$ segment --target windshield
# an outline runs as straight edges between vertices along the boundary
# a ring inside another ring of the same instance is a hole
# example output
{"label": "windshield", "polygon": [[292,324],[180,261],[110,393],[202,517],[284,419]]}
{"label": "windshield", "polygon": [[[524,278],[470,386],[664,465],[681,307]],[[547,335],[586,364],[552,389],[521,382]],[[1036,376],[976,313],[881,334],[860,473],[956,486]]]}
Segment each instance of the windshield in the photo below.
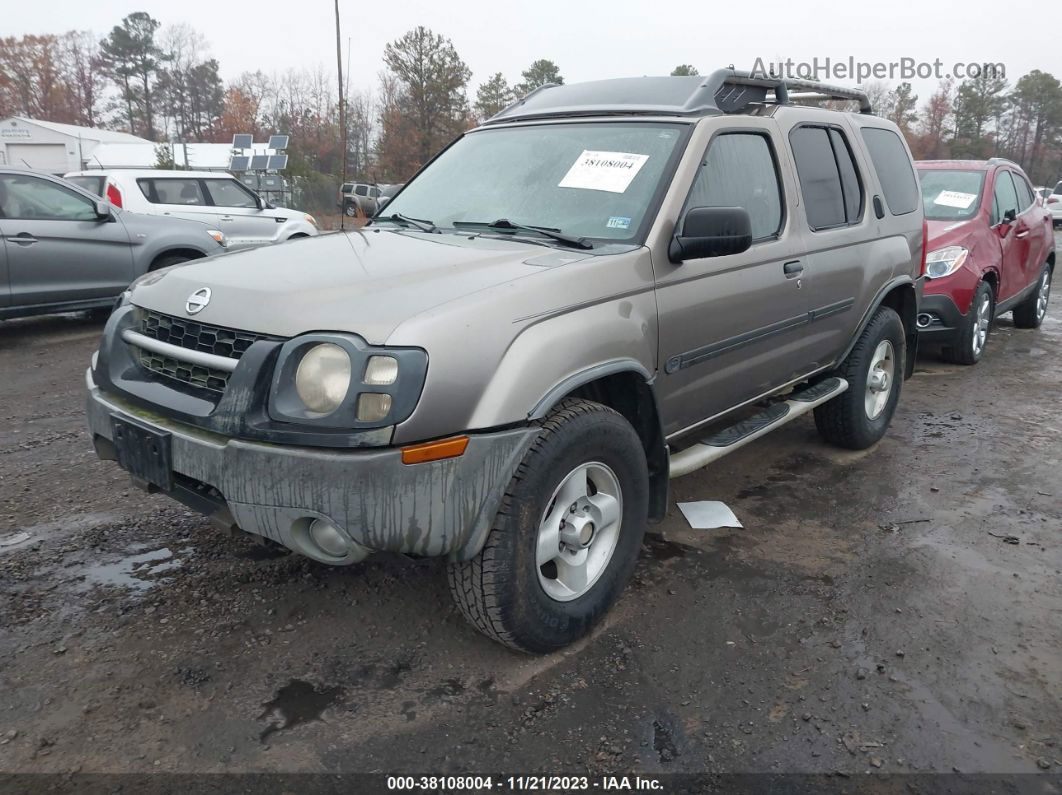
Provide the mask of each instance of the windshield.
{"label": "windshield", "polygon": [[429,221],[442,228],[453,227],[455,222],[491,223],[501,219],[517,224],[545,227],[576,236],[608,240],[632,240],[637,236],[684,132],[682,125],[662,123],[598,123],[553,124],[483,130],[466,135],[445,151],[385,206],[383,217],[396,214]]}
{"label": "windshield", "polygon": [[971,218],[975,215],[980,205],[981,190],[984,182],[984,171],[941,169],[926,169],[919,172],[926,219],[932,220],[963,220]]}
{"label": "windshield", "polygon": [[103,176],[73,176],[65,178],[71,183],[98,196],[102,197],[105,179]]}

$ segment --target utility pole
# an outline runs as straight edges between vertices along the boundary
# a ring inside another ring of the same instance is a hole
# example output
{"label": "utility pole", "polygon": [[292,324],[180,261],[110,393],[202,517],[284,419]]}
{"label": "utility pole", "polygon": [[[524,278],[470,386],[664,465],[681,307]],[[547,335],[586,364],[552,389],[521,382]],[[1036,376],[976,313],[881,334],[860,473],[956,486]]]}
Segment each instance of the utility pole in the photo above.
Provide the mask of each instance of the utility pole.
{"label": "utility pole", "polygon": [[[340,150],[341,164],[341,180],[340,191],[342,191],[342,185],[346,182],[347,170],[347,141],[346,118],[346,107],[344,90],[339,6],[339,0],[335,0],[336,37],[338,86],[339,100]],[[346,213],[341,200],[340,208],[341,212],[340,219],[341,231],[345,226],[345,219]]]}

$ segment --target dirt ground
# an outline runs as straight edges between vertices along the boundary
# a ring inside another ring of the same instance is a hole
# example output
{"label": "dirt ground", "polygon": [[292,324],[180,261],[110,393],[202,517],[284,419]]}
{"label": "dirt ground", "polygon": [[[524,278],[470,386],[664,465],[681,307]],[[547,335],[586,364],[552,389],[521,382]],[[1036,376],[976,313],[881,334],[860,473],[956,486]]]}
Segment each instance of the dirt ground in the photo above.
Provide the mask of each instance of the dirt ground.
{"label": "dirt ground", "polygon": [[115,464],[96,461],[83,425],[83,373],[102,327],[78,314],[0,323],[0,771],[352,772],[801,772],[855,774],[921,771],[1019,773],[1062,772],[1062,413],[1062,292],[1040,331],[1021,331],[1001,319],[981,365],[962,369],[923,355],[886,439],[869,452],[843,452],[823,445],[806,417],[701,472],[673,482],[672,500],[724,499],[745,523],[740,531],[692,531],[673,505],[661,536],[648,538],[633,582],[600,630],[565,652],[538,659],[512,653],[472,631],[449,602],[443,563],[381,556],[347,569],[333,569],[220,534],[180,505],[136,491]]}

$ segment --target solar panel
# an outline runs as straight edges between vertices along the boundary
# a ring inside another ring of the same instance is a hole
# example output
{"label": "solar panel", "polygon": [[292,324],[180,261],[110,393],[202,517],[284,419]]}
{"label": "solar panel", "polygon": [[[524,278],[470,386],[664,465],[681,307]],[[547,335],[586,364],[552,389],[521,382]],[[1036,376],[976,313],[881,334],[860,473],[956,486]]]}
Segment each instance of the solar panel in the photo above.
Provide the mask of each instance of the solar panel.
{"label": "solar panel", "polygon": [[268,148],[274,150],[283,150],[288,147],[289,137],[288,135],[271,135],[268,141]]}
{"label": "solar panel", "polygon": [[229,168],[230,171],[244,171],[248,169],[250,158],[247,156],[233,156],[230,161]]}
{"label": "solar panel", "polygon": [[233,149],[248,149],[252,147],[253,143],[253,136],[249,134],[235,134],[233,137]]}
{"label": "solar panel", "polygon": [[255,170],[265,170],[268,166],[269,155],[254,155],[251,159],[250,169]]}
{"label": "solar panel", "polygon": [[273,155],[269,156],[269,162],[268,169],[278,171],[286,168],[288,160],[288,154],[280,154],[278,155]]}

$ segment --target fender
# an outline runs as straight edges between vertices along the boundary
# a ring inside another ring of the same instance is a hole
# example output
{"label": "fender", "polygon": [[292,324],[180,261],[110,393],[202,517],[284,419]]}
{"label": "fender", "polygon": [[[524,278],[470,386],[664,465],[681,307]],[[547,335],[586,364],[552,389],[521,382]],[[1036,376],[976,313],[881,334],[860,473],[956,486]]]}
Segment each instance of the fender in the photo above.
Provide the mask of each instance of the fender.
{"label": "fender", "polygon": [[641,363],[631,358],[618,358],[588,367],[563,379],[552,387],[531,410],[528,415],[529,420],[543,419],[552,408],[566,396],[580,387],[607,376],[623,372],[635,372],[648,384],[652,384],[654,379]]}
{"label": "fender", "polygon": [[887,295],[900,286],[910,285],[915,291],[915,301],[908,319],[904,319],[904,312],[899,313],[904,321],[907,347],[907,355],[905,365],[905,379],[910,378],[913,373],[917,354],[918,336],[917,327],[914,321],[920,301],[924,276],[913,279],[909,275],[904,274],[891,279],[880,288],[864,313],[852,338],[843,352],[836,360],[833,366],[839,366],[849,355],[876,312],[883,304]]}

